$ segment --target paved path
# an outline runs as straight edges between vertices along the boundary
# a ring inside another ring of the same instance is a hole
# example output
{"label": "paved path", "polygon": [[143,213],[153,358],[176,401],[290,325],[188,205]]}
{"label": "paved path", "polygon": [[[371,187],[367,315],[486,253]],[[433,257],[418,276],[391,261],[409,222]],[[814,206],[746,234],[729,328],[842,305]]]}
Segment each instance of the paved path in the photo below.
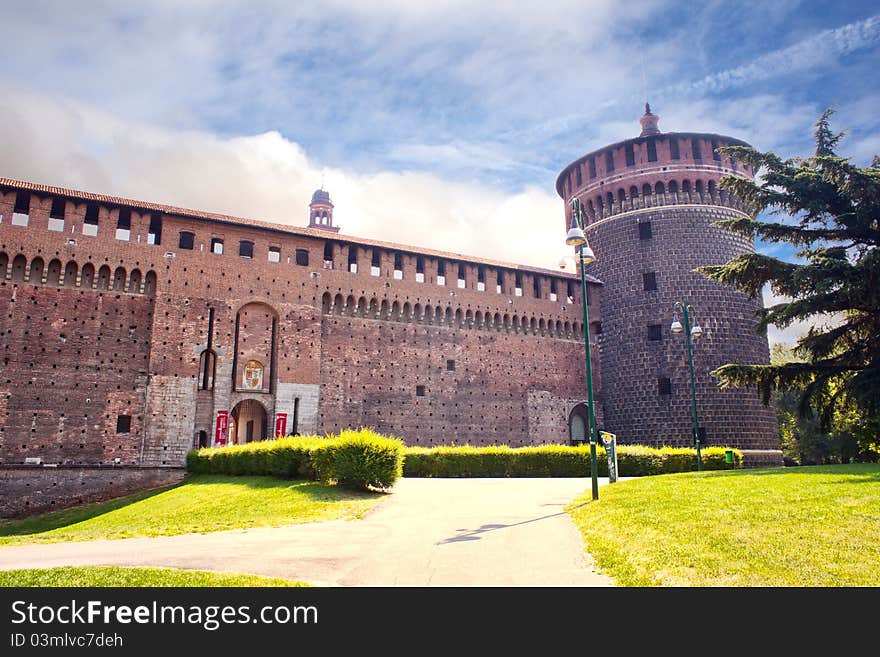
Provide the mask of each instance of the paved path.
{"label": "paved path", "polygon": [[340,586],[610,586],[612,581],[592,570],[590,557],[584,553],[581,538],[563,507],[589,487],[589,478],[513,479],[401,479],[390,496],[362,519],[175,536],[4,547],[0,548],[0,569],[85,565],[157,566],[242,572],[296,579],[319,585]]}

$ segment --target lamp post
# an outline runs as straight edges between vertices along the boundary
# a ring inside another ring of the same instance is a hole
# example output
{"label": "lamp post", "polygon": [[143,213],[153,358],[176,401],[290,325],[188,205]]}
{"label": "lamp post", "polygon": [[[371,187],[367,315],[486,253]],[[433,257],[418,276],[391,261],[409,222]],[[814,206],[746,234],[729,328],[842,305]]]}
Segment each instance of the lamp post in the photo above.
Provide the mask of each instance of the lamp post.
{"label": "lamp post", "polygon": [[566,245],[578,247],[582,288],[583,323],[584,331],[586,366],[586,378],[588,401],[588,430],[591,460],[592,500],[599,500],[598,487],[598,473],[596,447],[596,428],[592,384],[590,340],[585,266],[597,259],[588,244],[584,233],[585,223],[582,209],[578,199],[572,199],[572,217],[571,226],[566,238]]}
{"label": "lamp post", "polygon": [[[702,336],[702,328],[696,323],[691,328],[690,315],[695,308],[686,303],[675,302],[674,307],[673,321],[670,328],[673,333],[685,333],[686,349],[689,370],[692,407],[692,416],[693,438],[696,451],[697,472],[702,470],[701,459],[699,429],[697,411],[694,370],[693,364],[691,340]],[[682,311],[684,326],[679,321],[674,311]]]}

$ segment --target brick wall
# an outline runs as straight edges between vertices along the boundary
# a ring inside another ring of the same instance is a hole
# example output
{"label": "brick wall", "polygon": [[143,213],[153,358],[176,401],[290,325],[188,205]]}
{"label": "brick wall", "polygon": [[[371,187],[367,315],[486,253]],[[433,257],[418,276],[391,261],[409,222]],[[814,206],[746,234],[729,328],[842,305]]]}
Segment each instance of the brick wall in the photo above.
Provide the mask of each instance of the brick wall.
{"label": "brick wall", "polygon": [[49,467],[13,466],[0,466],[0,487],[3,491],[0,501],[0,520],[60,509],[85,503],[103,501],[142,490],[175,484],[183,479],[184,471],[180,468],[70,466]]}

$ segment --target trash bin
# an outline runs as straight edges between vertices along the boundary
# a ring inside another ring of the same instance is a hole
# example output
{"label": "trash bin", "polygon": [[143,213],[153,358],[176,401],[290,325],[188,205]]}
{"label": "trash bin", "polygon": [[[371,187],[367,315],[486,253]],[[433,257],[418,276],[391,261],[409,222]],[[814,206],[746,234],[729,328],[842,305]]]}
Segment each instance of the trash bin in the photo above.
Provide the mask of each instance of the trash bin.
{"label": "trash bin", "polygon": [[730,464],[734,463],[734,459],[733,450],[729,449],[725,449],[725,463],[730,463]]}

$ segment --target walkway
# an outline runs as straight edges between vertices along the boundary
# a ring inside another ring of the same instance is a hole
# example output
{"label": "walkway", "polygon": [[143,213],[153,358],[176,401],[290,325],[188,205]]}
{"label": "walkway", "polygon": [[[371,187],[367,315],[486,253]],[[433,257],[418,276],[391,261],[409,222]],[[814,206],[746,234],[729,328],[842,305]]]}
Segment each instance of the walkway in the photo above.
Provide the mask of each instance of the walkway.
{"label": "walkway", "polygon": [[512,479],[401,479],[387,499],[362,519],[176,536],[0,547],[0,569],[39,568],[69,565],[106,565],[155,566],[251,573],[295,579],[326,586],[610,586],[612,581],[592,570],[589,556],[584,553],[580,536],[563,507],[591,485],[588,478]]}

